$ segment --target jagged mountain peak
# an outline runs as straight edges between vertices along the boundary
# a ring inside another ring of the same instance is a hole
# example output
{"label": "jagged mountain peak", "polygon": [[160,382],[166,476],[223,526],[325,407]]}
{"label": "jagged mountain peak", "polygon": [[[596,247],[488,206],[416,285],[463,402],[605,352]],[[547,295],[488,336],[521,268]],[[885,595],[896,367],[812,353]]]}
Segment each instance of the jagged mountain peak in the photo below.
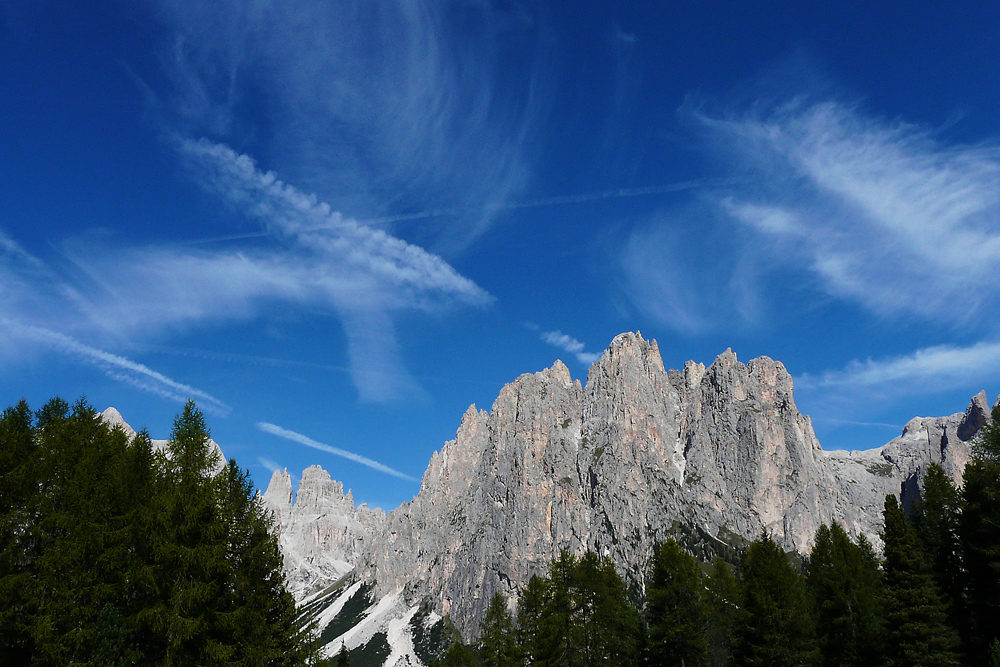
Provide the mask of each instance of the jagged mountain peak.
{"label": "jagged mountain peak", "polygon": [[[875,451],[824,452],[808,418],[795,407],[792,377],[781,362],[762,356],[743,364],[729,348],[708,365],[689,361],[681,371],[666,371],[656,341],[647,341],[638,333],[619,334],[589,370],[585,388],[560,361],[541,372],[524,374],[502,388],[488,413],[471,405],[462,416],[455,437],[433,454],[414,500],[374,520],[345,521],[344,539],[354,545],[355,560],[348,560],[345,542],[334,542],[334,550],[356,566],[354,577],[370,583],[376,598],[400,594],[410,602],[427,601],[438,614],[448,614],[466,637],[472,636],[493,592],[513,600],[532,574],[542,572],[562,547],[580,553],[587,548],[612,558],[629,584],[641,590],[655,544],[669,537],[693,536],[709,545],[768,534],[789,550],[808,551],[819,525],[836,521],[878,545],[882,503],[887,493],[913,498],[926,465],[940,462],[953,477],[960,474],[969,456],[967,440],[986,420],[986,395],[978,395],[965,413],[912,421],[898,438]],[[312,558],[290,563],[304,592],[307,572],[317,580],[330,581],[316,563],[323,546],[312,546]],[[303,514],[291,534],[314,539],[318,529]],[[295,506],[306,507],[301,488]],[[318,524],[330,525],[332,512]]]}
{"label": "jagged mountain peak", "polygon": [[[958,437],[964,441],[970,440],[975,434],[990,418],[990,410],[987,396],[985,391],[980,391],[977,395],[973,397],[964,415],[961,423],[958,429]],[[1000,403],[1000,396],[998,396],[998,403]]]}
{"label": "jagged mountain peak", "polygon": [[135,438],[136,432],[124,419],[120,412],[115,407],[109,407],[101,413],[101,417],[104,422],[111,426],[120,428],[131,438]]}
{"label": "jagged mountain peak", "polygon": [[294,498],[294,494],[290,475],[286,468],[282,470],[274,470],[267,488],[262,497],[265,503],[273,508],[277,511],[286,511],[293,506]]}

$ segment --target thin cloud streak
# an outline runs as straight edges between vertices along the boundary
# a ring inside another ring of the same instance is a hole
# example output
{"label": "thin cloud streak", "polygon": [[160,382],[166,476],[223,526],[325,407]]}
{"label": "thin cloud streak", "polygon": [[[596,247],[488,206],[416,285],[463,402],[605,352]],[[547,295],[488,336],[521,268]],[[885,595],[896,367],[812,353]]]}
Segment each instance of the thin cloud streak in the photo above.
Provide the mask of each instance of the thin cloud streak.
{"label": "thin cloud streak", "polygon": [[[328,255],[398,287],[440,292],[477,305],[488,303],[493,299],[472,281],[460,275],[441,258],[380,230],[373,229],[333,211],[329,205],[279,180],[273,172],[260,172],[253,159],[226,146],[205,140],[180,139],[178,143],[181,153],[195,161],[202,185],[214,191],[247,213],[261,220],[276,234],[293,239],[302,246]],[[333,232],[329,234],[316,234],[317,230]]]}
{"label": "thin cloud streak", "polygon": [[579,204],[605,200],[649,196],[714,187],[721,187],[738,183],[737,179],[723,180],[693,180],[661,185],[636,188],[623,188],[606,191],[573,195],[567,195],[523,201],[517,201],[494,205],[486,205],[476,208],[435,209],[416,213],[381,217],[364,220],[368,224],[384,224],[449,216],[456,216],[480,212],[496,212],[564,205]]}
{"label": "thin cloud streak", "polygon": [[397,471],[383,464],[355,453],[325,444],[298,433],[267,422],[257,422],[256,427],[261,431],[325,452],[341,457],[406,481],[417,482],[416,478]]}
{"label": "thin cloud streak", "polygon": [[198,400],[200,405],[205,411],[225,418],[232,409],[220,400],[201,390],[174,380],[138,362],[91,347],[63,334],[44,328],[2,319],[0,324],[14,335],[46,345],[53,349],[67,353],[101,368],[109,378],[129,384],[143,391],[182,403],[192,398]]}
{"label": "thin cloud streak", "polygon": [[282,470],[282,466],[272,459],[265,457],[257,457],[258,463],[267,470],[272,473],[279,470]]}
{"label": "thin cloud streak", "polygon": [[1000,342],[984,341],[965,347],[942,345],[924,348],[908,355],[878,360],[853,361],[842,369],[829,371],[817,376],[804,375],[796,379],[796,385],[804,389],[831,391],[848,395],[854,392],[872,393],[901,392],[914,394],[938,391],[966,386],[972,382],[996,378],[1000,373]]}
{"label": "thin cloud streak", "polygon": [[540,336],[541,340],[553,346],[563,350],[573,355],[582,364],[589,367],[600,358],[600,354],[585,351],[585,345],[578,340],[557,330],[556,331],[540,332]]}

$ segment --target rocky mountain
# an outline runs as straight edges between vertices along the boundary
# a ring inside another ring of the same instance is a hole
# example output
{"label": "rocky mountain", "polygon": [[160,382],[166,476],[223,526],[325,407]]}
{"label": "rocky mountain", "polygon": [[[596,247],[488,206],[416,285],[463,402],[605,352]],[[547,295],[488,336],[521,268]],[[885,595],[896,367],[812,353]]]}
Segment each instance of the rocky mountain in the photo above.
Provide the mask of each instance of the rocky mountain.
{"label": "rocky mountain", "polygon": [[354,568],[354,564],[362,561],[366,556],[366,547],[370,547],[374,536],[383,532],[386,514],[380,509],[369,509],[366,504],[356,507],[350,490],[345,494],[341,483],[332,480],[330,474],[318,466],[311,466],[303,472],[294,503],[291,479],[287,470],[274,472],[267,490],[262,497],[264,504],[273,510],[279,531],[279,541],[288,574],[288,588],[297,599],[335,583]]}
{"label": "rocky mountain", "polygon": [[617,337],[590,370],[584,386],[559,361],[543,372],[523,375],[504,387],[489,412],[468,408],[454,438],[432,456],[417,497],[386,515],[355,504],[320,468],[307,468],[294,503],[287,473],[276,473],[264,498],[278,518],[291,584],[301,597],[355,568],[347,580],[366,587],[372,605],[388,599],[411,616],[419,603],[449,617],[467,638],[472,636],[494,590],[513,600],[522,586],[564,547],[577,552],[590,549],[611,557],[632,587],[640,591],[654,546],[663,539],[680,536],[711,551],[768,533],[788,550],[807,551],[820,524],[839,521],[853,535],[864,535],[877,545],[884,496],[893,492],[908,502],[917,495],[919,475],[932,462],[940,463],[957,481],[969,456],[968,443],[989,415],[985,394],[976,395],[965,414],[912,420],[899,437],[877,450],[826,453],[817,440],[809,417],[798,412],[793,399],[792,378],[782,364],[765,357],[742,364],[729,349],[708,366],[689,361],[681,371],[665,370],[656,342],[628,332]]}

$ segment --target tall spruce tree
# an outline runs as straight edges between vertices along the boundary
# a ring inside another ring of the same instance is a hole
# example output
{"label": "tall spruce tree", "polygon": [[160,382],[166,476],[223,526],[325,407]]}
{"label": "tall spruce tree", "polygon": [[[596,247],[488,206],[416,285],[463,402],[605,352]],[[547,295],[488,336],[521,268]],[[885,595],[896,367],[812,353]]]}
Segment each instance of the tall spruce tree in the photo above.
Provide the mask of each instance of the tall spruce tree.
{"label": "tall spruce tree", "polygon": [[180,667],[191,664],[222,665],[231,659],[235,647],[227,641],[229,635],[218,626],[226,624],[224,599],[227,580],[226,533],[217,486],[211,478],[216,456],[210,445],[210,436],[202,414],[190,400],[175,419],[172,434],[167,446],[168,458],[166,468],[168,485],[164,493],[167,539],[160,552],[161,574],[167,584],[161,606],[158,632],[166,641],[164,667]]}
{"label": "tall spruce tree", "polygon": [[962,495],[963,509],[959,525],[962,557],[967,579],[967,611],[970,631],[967,646],[967,659],[974,664],[987,664],[994,644],[1000,635],[1000,406],[992,410],[992,418],[981,429],[973,443],[973,458],[964,471]]}
{"label": "tall spruce tree", "polygon": [[736,635],[735,664],[758,667],[796,667],[812,665],[816,663],[815,624],[811,602],[802,576],[798,573],[780,547],[767,536],[763,535],[748,547],[741,562],[741,607],[739,611]]}
{"label": "tall spruce tree", "polygon": [[706,607],[704,599],[705,587],[701,571],[696,560],[671,539],[661,545],[657,551],[653,562],[651,582],[647,589],[647,604],[646,611],[649,634],[647,657],[649,663],[655,665],[689,667],[700,667],[708,664],[708,647],[706,633]]}
{"label": "tall spruce tree", "polygon": [[550,582],[547,578],[534,574],[529,580],[527,584],[521,591],[517,607],[516,634],[520,650],[521,664],[527,667],[534,665],[545,665],[546,649],[544,644],[542,631],[545,618],[545,611]]}
{"label": "tall spruce tree", "polygon": [[577,606],[578,600],[575,594],[575,575],[577,560],[567,549],[563,549],[558,557],[550,563],[549,585],[540,625],[540,663],[545,667],[581,667],[578,656],[579,633],[576,623]]}
{"label": "tall spruce tree", "polygon": [[961,633],[969,628],[965,597],[966,577],[960,534],[963,505],[961,493],[956,487],[940,465],[932,464],[924,474],[921,485],[921,496],[913,511],[913,521],[927,550],[935,580],[949,607],[949,623]]}
{"label": "tall spruce tree", "polygon": [[870,667],[879,663],[884,625],[880,596],[881,576],[878,560],[868,542],[862,537],[856,545],[838,523],[831,526],[822,525],[816,534],[815,543],[810,555],[807,583],[816,603],[817,615],[817,634],[822,666],[830,667]]}
{"label": "tall spruce tree", "polygon": [[574,624],[578,636],[577,645],[580,665],[584,667],[626,667],[637,664],[641,620],[636,610],[629,602],[626,588],[610,559],[599,557],[596,553],[588,551],[577,561],[574,576],[575,583],[573,595],[576,599],[575,607],[577,612]]}
{"label": "tall spruce tree", "polygon": [[549,577],[533,576],[521,594],[518,605],[518,625],[517,634],[521,647],[522,664],[546,667],[579,667],[614,666],[629,667],[637,663],[642,624],[637,611],[629,602],[626,588],[610,560],[589,552],[579,559],[564,549],[551,564]]}
{"label": "tall spruce tree", "polygon": [[492,597],[480,626],[479,653],[485,667],[514,667],[521,661],[514,632],[513,621],[504,597],[497,591]]}
{"label": "tall spruce tree", "polygon": [[37,601],[31,593],[33,584],[29,563],[38,549],[34,539],[37,513],[32,509],[37,505],[40,485],[37,462],[39,458],[38,443],[35,437],[34,418],[27,403],[23,399],[16,406],[6,409],[0,417],[0,600],[5,601],[0,606],[0,665],[26,665],[31,659],[33,643],[29,626],[37,608]]}
{"label": "tall spruce tree", "polygon": [[956,667],[960,664],[957,652],[959,643],[956,631],[949,625],[947,607],[934,578],[926,551],[917,530],[908,520],[896,497],[889,495],[885,502],[883,539],[884,547],[885,600],[887,629],[887,664],[891,667]]}
{"label": "tall spruce tree", "polygon": [[739,583],[734,574],[732,566],[720,557],[716,557],[713,562],[711,571],[707,579],[705,587],[706,615],[706,635],[708,647],[709,664],[713,667],[727,667],[733,663],[733,645],[741,603]]}

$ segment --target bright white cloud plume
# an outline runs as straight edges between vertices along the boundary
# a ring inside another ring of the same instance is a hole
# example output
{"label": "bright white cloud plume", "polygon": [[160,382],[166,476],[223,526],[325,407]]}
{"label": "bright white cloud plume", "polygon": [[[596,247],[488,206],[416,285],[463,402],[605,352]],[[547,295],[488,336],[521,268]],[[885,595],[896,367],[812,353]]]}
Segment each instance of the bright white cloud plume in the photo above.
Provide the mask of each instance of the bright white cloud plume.
{"label": "bright white cloud plume", "polygon": [[688,106],[682,111],[705,134],[707,144],[740,178],[708,187],[688,206],[662,212],[634,228],[620,250],[619,261],[629,300],[662,323],[686,334],[773,321],[774,312],[829,298],[855,303],[881,319],[922,319],[956,327],[986,321],[988,307],[1000,294],[1000,161],[1000,150],[995,142],[970,145],[947,142],[943,132],[868,115],[859,106],[828,100],[816,102],[804,97],[782,105],[759,104],[739,112],[714,114]]}
{"label": "bright white cloud plume", "polygon": [[314,195],[308,195],[278,179],[274,173],[261,171],[249,156],[237,153],[228,147],[205,140],[180,140],[181,153],[192,159],[204,186],[218,193],[245,213],[257,217],[275,234],[336,261],[337,266],[348,267],[401,290],[400,301],[418,302],[423,293],[435,292],[468,302],[481,304],[490,301],[489,295],[471,281],[461,276],[441,258],[402,240],[344,217]]}
{"label": "bright white cloud plume", "polygon": [[[263,143],[274,164],[285,175],[338,208],[368,218],[385,215],[388,205],[402,201],[418,209],[459,207],[463,212],[435,231],[438,244],[464,246],[488,228],[498,209],[492,207],[517,194],[526,183],[535,122],[548,106],[546,50],[535,23],[522,12],[513,17],[484,3],[400,3],[393,0],[371,0],[352,6],[315,0],[296,0],[278,3],[235,0],[150,0],[171,38],[162,61],[168,84],[150,91],[170,121],[187,132],[235,139],[252,135]],[[267,125],[247,125],[260,115],[243,112],[249,102],[266,107]],[[504,47],[537,54],[535,58],[520,60],[505,57]]]}
{"label": "bright white cloud plume", "polygon": [[231,410],[229,406],[206,392],[174,380],[144,365],[121,356],[112,354],[87,345],[69,336],[44,328],[2,319],[0,323],[9,336],[32,341],[73,356],[102,369],[108,377],[131,385],[143,391],[171,400],[183,403],[190,399],[196,400],[201,408],[207,412],[225,417]]}
{"label": "bright white cloud plume", "polygon": [[438,310],[456,305],[486,306],[494,298],[437,256],[378,229],[371,228],[331,210],[329,205],[279,180],[273,173],[259,170],[252,159],[225,146],[205,141],[177,140],[180,151],[203,187],[227,201],[238,213],[259,221],[273,239],[270,245],[243,252],[205,252],[186,246],[131,249],[71,248],[67,251],[95,287],[75,297],[76,306],[90,322],[118,335],[129,336],[143,331],[185,328],[249,319],[282,304],[306,305],[336,313],[347,336],[350,373],[363,402],[385,402],[422,396],[422,390],[406,369],[394,331],[392,312],[400,310]]}
{"label": "bright white cloud plume", "polygon": [[809,390],[816,389],[834,391],[848,395],[856,392],[873,393],[918,393],[926,390],[937,391],[966,386],[972,382],[994,380],[1000,373],[1000,342],[982,342],[966,347],[943,345],[920,349],[910,355],[878,360],[853,361],[841,370],[829,371],[818,376],[805,375],[797,379],[797,386]]}
{"label": "bright white cloud plume", "polygon": [[592,364],[600,358],[600,354],[585,351],[585,345],[578,340],[557,330],[555,331],[541,332],[540,335],[541,340],[573,355],[580,363],[588,366]]}
{"label": "bright white cloud plume", "polygon": [[259,430],[303,445],[341,457],[403,480],[414,482],[418,481],[415,477],[409,476],[383,464],[355,453],[322,443],[298,433],[267,422],[258,422],[256,425]]}
{"label": "bright white cloud plume", "polygon": [[1000,296],[1000,284],[994,279],[1000,270],[1000,153],[994,145],[947,144],[938,133],[916,126],[867,116],[856,107],[829,101],[814,103],[798,100],[780,107],[725,119],[698,115],[711,137],[757,177],[754,191],[736,192],[721,201],[724,210],[757,236],[756,251],[775,261],[808,269],[831,296],[857,302],[879,317],[917,316],[961,324],[976,318],[984,304]]}

